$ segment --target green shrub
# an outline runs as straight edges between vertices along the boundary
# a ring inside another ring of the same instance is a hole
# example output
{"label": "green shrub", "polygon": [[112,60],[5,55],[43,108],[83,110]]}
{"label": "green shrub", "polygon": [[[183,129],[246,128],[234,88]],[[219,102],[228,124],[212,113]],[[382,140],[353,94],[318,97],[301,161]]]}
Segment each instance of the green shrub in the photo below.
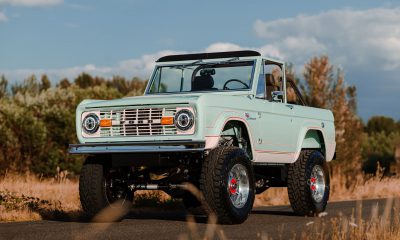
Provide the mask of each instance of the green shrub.
{"label": "green shrub", "polygon": [[[42,75],[42,83],[38,83],[33,75],[22,83],[12,86],[12,94],[0,94],[0,173],[9,170],[19,172],[29,171],[46,176],[55,176],[57,167],[78,174],[83,160],[82,156],[72,156],[67,153],[69,143],[77,143],[75,128],[75,111],[78,104],[85,99],[109,99],[120,98],[126,95],[137,95],[143,92],[146,83],[136,78],[130,81],[119,76],[109,80],[97,77],[93,78],[87,74],[82,74],[75,82],[80,84],[67,84],[68,80],[64,79],[61,85],[51,88],[47,78]],[[87,84],[85,79],[91,79]]]}

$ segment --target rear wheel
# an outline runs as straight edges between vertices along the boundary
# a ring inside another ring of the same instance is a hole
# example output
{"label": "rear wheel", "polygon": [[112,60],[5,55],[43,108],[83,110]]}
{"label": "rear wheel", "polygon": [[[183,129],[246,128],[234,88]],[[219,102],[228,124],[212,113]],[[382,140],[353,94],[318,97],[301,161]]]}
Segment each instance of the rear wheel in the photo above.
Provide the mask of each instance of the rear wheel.
{"label": "rear wheel", "polygon": [[303,150],[300,154],[299,159],[293,164],[289,165],[288,172],[288,193],[290,202],[295,214],[312,216],[324,211],[326,207],[330,192],[330,184],[329,171],[323,155],[319,151],[313,150]]}
{"label": "rear wheel", "polygon": [[200,188],[204,195],[205,200],[211,211],[217,215],[219,223],[228,224],[242,223],[247,219],[253,205],[255,195],[254,188],[254,175],[252,166],[247,154],[244,150],[237,147],[233,147],[221,146],[211,151],[203,164],[201,177]]}
{"label": "rear wheel", "polygon": [[80,199],[83,209],[87,216],[91,218],[98,214],[102,210],[107,207],[120,208],[129,208],[132,206],[133,194],[128,187],[126,180],[127,180],[128,171],[121,168],[115,169],[105,166],[100,159],[93,157],[88,157],[85,162],[82,168],[80,178],[79,187]]}

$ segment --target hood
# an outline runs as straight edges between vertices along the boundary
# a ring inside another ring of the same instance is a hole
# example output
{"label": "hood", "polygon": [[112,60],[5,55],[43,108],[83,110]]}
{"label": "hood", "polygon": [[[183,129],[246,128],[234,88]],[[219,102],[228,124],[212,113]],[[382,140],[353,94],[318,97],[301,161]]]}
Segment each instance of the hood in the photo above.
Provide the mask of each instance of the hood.
{"label": "hood", "polygon": [[129,97],[120,99],[110,100],[85,100],[80,103],[80,107],[91,108],[105,107],[124,106],[137,106],[156,105],[179,104],[189,104],[195,102],[199,97],[199,95],[145,95],[143,96]]}

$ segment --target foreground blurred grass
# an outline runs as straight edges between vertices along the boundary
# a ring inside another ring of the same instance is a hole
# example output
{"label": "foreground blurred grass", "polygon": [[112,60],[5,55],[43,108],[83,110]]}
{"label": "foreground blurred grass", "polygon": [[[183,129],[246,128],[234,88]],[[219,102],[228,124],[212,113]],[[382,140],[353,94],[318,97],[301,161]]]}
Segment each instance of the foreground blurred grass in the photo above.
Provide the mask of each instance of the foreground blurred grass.
{"label": "foreground blurred grass", "polygon": [[[54,178],[47,178],[43,179],[34,175],[28,174],[22,175],[10,174],[6,174],[0,177],[0,221],[24,221],[46,219],[76,219],[82,216],[78,190],[78,181],[73,179],[67,179],[67,172],[59,172]],[[361,175],[354,177],[353,175],[351,179],[337,171],[335,175],[331,180],[331,196],[330,201],[352,200],[363,199],[400,197],[400,178],[386,178],[372,177],[367,180]],[[162,209],[182,208],[182,203],[178,200],[172,199],[166,194],[160,191],[140,191],[135,194],[135,206],[139,208],[149,208],[156,207]],[[255,206],[268,206],[289,204],[286,188],[272,188],[256,196]]]}

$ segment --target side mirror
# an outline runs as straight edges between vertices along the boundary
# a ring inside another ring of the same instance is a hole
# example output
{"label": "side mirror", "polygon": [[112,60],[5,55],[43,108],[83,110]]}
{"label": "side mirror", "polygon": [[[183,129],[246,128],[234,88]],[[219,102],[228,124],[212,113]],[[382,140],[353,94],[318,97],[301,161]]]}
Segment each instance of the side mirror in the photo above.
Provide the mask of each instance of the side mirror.
{"label": "side mirror", "polygon": [[275,102],[283,102],[283,91],[273,91],[272,94],[272,101]]}

